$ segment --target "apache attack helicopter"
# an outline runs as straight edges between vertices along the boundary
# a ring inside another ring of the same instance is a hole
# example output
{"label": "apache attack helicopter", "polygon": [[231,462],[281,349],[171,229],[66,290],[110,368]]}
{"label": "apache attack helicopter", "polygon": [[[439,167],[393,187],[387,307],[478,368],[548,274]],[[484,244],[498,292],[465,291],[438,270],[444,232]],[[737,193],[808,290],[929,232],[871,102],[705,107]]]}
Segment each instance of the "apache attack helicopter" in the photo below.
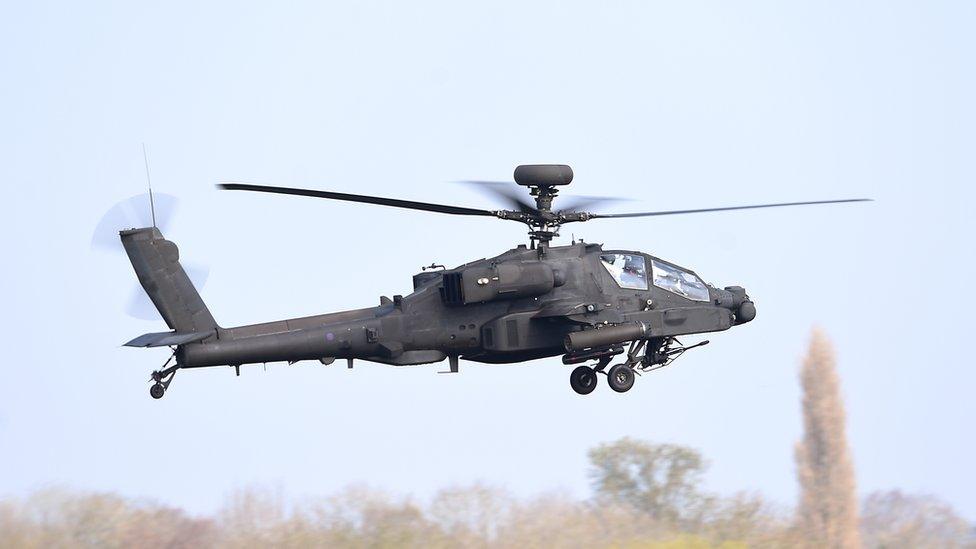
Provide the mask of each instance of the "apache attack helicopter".
{"label": "apache attack helicopter", "polygon": [[494,257],[450,268],[434,265],[413,276],[413,293],[381,298],[378,306],[232,328],[220,328],[180,264],[178,248],[154,226],[119,231],[121,241],[141,284],[171,331],[145,334],[124,344],[133,347],[170,347],[173,353],[160,370],[152,372],[150,396],[161,399],[179,369],[215,366],[233,366],[239,376],[241,364],[314,360],[327,364],[345,358],[351,368],[355,359],[397,366],[427,364],[448,360],[450,372],[458,372],[460,359],[490,364],[513,363],[560,355],[565,365],[578,365],[570,374],[571,389],[584,396],[594,390],[602,373],[613,390],[626,393],[634,384],[635,374],[665,367],[688,350],[708,343],[683,346],[677,336],[722,331],[754,320],[757,306],[741,286],[717,288],[705,282],[693,271],[643,252],[612,249],[580,241],[564,246],[550,245],[562,225],[596,219],[640,217],[800,205],[866,201],[858,199],[784,203],[672,211],[606,214],[582,211],[600,199],[579,199],[566,209],[552,209],[559,190],[574,179],[569,165],[522,165],[514,171],[515,184],[528,188],[532,201],[504,182],[474,182],[510,203],[513,209],[489,210],[334,192],[236,183],[218,184],[222,189],[295,195],[372,204],[447,214],[490,217],[524,223],[530,228],[530,246],[523,244]]}

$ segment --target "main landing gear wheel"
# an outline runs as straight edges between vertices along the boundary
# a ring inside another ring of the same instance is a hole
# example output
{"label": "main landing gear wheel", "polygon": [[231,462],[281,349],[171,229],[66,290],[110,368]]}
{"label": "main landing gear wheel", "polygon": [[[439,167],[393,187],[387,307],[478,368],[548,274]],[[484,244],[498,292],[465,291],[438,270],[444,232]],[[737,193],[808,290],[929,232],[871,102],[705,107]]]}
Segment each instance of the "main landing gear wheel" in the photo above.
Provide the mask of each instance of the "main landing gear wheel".
{"label": "main landing gear wheel", "polygon": [[632,368],[625,364],[618,364],[610,368],[608,375],[608,383],[613,390],[620,393],[626,392],[633,386],[635,379],[635,374]]}
{"label": "main landing gear wheel", "polygon": [[154,383],[150,389],[150,393],[151,397],[155,399],[159,399],[163,397],[165,393],[165,388],[162,383]]}
{"label": "main landing gear wheel", "polygon": [[597,378],[596,371],[592,368],[588,366],[579,366],[572,371],[570,377],[570,383],[573,390],[582,396],[590,393],[596,388],[597,382]]}

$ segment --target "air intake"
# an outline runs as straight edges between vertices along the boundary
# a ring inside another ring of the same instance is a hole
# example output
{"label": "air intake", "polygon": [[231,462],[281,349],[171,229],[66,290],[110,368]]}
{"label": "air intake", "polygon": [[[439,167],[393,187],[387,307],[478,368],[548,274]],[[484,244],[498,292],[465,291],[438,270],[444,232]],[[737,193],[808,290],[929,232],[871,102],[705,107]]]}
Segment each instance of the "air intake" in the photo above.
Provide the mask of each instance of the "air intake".
{"label": "air intake", "polygon": [[442,275],[442,284],[440,291],[443,302],[448,305],[460,305],[464,303],[464,298],[462,284],[462,274],[459,272],[449,272]]}

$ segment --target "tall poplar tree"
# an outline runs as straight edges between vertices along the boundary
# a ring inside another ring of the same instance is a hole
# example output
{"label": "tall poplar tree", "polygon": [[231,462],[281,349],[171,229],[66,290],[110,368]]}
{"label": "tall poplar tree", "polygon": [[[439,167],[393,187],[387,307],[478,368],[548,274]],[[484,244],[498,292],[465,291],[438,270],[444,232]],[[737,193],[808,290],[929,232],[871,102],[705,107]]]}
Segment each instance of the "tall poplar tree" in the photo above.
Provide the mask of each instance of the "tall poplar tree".
{"label": "tall poplar tree", "polygon": [[804,437],[796,446],[795,453],[800,493],[798,508],[798,526],[803,537],[811,546],[835,548],[860,548],[857,509],[856,482],[846,437],[845,410],[840,393],[840,382],[836,370],[834,350],[826,337],[820,330],[814,330],[809,349],[801,367],[800,380],[803,394],[802,405]]}

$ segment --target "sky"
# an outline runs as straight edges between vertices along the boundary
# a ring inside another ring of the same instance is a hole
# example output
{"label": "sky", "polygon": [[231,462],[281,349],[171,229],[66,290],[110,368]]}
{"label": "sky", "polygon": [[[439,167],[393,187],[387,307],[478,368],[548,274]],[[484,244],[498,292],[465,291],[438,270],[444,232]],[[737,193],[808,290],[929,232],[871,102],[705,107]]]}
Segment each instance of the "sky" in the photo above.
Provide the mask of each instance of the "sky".
{"label": "sky", "polygon": [[[860,494],[889,489],[936,494],[976,521],[972,322],[976,126],[975,5],[969,2],[414,2],[168,3],[41,2],[9,3],[0,18],[0,155],[3,313],[0,322],[4,358],[0,380],[0,496],[21,496],[51,485],[151,498],[202,513],[214,510],[237,487],[272,486],[293,497],[327,494],[357,483],[422,498],[451,485],[486,482],[525,497],[554,489],[587,498],[586,449],[624,436],[697,447],[709,461],[708,488],[722,494],[754,489],[787,506],[797,498],[792,446],[801,436],[797,372],[813,327],[821,327],[835,344]],[[444,364],[400,368],[371,364],[279,364],[181,371],[163,400],[149,398],[147,376],[167,359],[167,351],[124,348],[120,343],[166,326],[124,314],[135,278],[123,254],[91,250],[92,232],[109,207],[146,189],[141,143],[148,147],[154,189],[180,199],[166,236],[179,244],[183,261],[210,268],[202,296],[224,327],[375,305],[380,295],[409,294],[412,274],[432,262],[455,265],[501,252],[527,239],[520,224],[291,197],[217,191],[215,182],[237,181],[371,194],[492,209],[498,206],[455,180],[507,180],[520,163],[567,163],[576,171],[570,194],[630,197],[611,211],[681,209],[771,202],[871,197],[872,203],[644,219],[597,220],[566,227],[563,234],[615,248],[638,249],[694,269],[713,285],[744,285],[759,307],[756,321],[710,337],[711,342],[618,395],[604,385],[585,398],[573,393],[558,357],[509,366],[462,363],[460,375],[438,375]]]}

